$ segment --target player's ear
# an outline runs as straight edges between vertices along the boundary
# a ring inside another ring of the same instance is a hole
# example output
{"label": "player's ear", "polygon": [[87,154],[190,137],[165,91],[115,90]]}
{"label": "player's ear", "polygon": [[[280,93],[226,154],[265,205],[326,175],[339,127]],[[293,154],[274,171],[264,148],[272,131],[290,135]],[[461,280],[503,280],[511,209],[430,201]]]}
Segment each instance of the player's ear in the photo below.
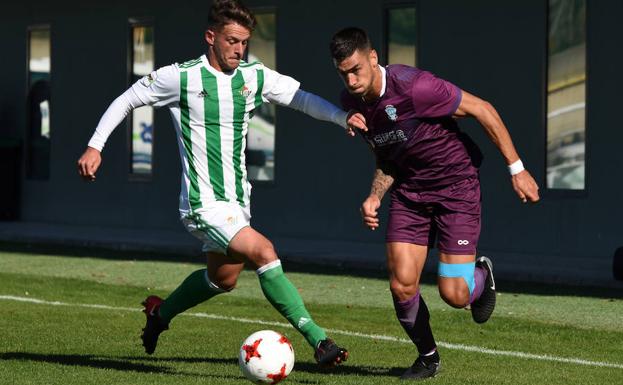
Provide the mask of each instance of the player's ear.
{"label": "player's ear", "polygon": [[206,41],[209,45],[214,45],[215,38],[215,34],[213,30],[209,29],[208,28],[205,32],[204,36]]}
{"label": "player's ear", "polygon": [[373,67],[377,65],[378,63],[378,55],[375,49],[370,49],[369,56],[369,60],[371,64]]}

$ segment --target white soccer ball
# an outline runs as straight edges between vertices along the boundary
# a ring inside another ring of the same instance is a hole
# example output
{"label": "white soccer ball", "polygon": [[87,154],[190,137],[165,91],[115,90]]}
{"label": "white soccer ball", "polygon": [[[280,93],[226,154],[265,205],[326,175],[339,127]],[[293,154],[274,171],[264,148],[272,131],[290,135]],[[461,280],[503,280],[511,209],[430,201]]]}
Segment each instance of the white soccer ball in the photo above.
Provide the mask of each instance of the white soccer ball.
{"label": "white soccer ball", "polygon": [[240,348],[239,355],[239,365],[246,378],[257,384],[276,384],[286,378],[290,373],[294,365],[294,352],[290,341],[283,335],[271,330],[263,330],[254,333],[244,340]]}

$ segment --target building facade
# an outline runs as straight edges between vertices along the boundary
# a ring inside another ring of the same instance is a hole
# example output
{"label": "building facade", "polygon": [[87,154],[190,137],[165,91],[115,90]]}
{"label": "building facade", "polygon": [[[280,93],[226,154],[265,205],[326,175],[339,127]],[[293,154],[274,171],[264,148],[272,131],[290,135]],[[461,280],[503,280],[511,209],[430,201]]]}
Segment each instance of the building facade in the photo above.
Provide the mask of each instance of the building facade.
{"label": "building facade", "polygon": [[[596,283],[612,281],[612,253],[623,244],[621,192],[623,160],[618,150],[623,138],[617,114],[623,65],[623,54],[617,47],[623,33],[623,2],[617,1],[596,2],[588,0],[483,0],[355,1],[247,0],[247,5],[257,12],[260,23],[248,53],[301,82],[302,88],[338,103],[342,85],[327,51],[331,34],[348,25],[367,29],[383,63],[403,62],[428,70],[493,103],[507,125],[524,163],[541,186],[542,201],[536,205],[521,205],[512,189],[504,161],[476,121],[464,120],[462,127],[479,145],[485,156],[481,172],[483,197],[482,252],[494,256],[505,276],[532,279]],[[166,109],[137,111],[111,135],[103,153],[103,164],[95,183],[85,183],[77,177],[76,163],[106,107],[136,79],[158,67],[199,57],[205,50],[203,34],[210,2],[182,1],[173,4],[158,0],[125,2],[28,0],[4,6],[0,18],[0,90],[0,137],[4,142],[6,176],[18,169],[16,180],[7,177],[5,205],[11,213],[6,215],[5,229],[22,223],[44,223],[49,225],[142,230],[182,232],[177,211],[181,167],[172,123]],[[383,231],[369,232],[361,226],[358,207],[368,192],[374,164],[367,146],[358,138],[346,137],[340,128],[283,108],[267,107],[258,113],[249,135],[249,169],[253,179],[253,225],[270,237],[285,254],[315,254],[341,259],[383,262]],[[22,143],[20,152],[10,143]]]}

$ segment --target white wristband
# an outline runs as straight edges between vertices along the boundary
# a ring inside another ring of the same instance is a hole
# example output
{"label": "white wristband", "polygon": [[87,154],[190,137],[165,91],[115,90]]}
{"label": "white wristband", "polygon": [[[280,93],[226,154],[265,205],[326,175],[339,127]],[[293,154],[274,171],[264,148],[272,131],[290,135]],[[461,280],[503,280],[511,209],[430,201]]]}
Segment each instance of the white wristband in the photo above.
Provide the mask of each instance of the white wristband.
{"label": "white wristband", "polygon": [[512,176],[517,174],[525,170],[524,166],[521,160],[519,158],[518,160],[509,165],[508,166],[509,171]]}

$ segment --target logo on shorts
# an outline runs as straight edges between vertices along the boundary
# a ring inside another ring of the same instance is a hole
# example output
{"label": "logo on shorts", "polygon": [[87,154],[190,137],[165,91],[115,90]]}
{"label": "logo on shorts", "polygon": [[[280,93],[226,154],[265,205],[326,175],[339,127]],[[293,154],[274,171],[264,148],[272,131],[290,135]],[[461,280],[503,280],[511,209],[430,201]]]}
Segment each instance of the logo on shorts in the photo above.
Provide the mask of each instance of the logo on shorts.
{"label": "logo on shorts", "polygon": [[397,119],[397,109],[392,105],[388,105],[385,107],[385,111],[389,118],[391,120],[395,122]]}
{"label": "logo on shorts", "polygon": [[233,225],[237,224],[238,220],[237,220],[238,218],[234,216],[228,216],[226,220],[229,225]]}
{"label": "logo on shorts", "polygon": [[460,245],[464,246],[469,244],[469,241],[467,240],[459,240],[458,239],[457,244]]}

